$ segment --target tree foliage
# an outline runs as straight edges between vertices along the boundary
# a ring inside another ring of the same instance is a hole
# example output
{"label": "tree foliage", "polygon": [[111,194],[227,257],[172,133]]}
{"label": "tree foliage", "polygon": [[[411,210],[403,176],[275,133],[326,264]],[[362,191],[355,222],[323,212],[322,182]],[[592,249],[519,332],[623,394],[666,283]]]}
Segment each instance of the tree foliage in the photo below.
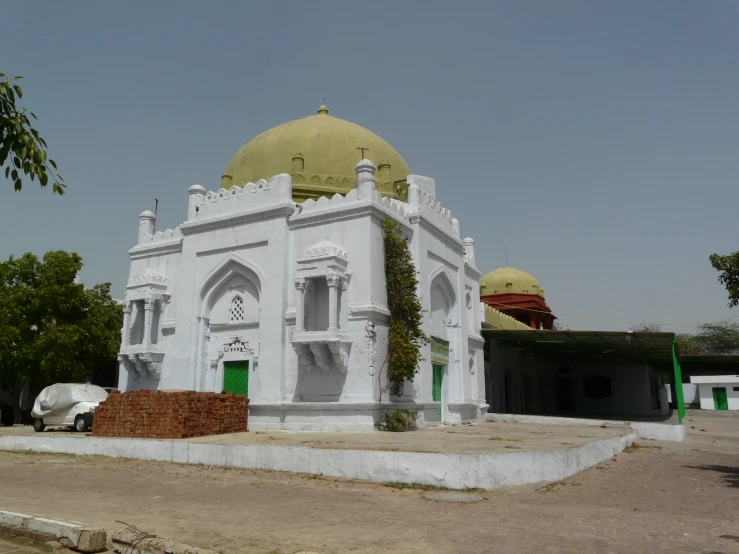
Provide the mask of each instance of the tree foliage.
{"label": "tree foliage", "polygon": [[729,300],[728,305],[730,308],[739,305],[739,252],[727,255],[723,255],[713,254],[708,258],[713,268],[719,272],[718,281],[727,288]]}
{"label": "tree foliage", "polygon": [[119,348],[123,309],[110,297],[110,283],[97,285],[88,289],[74,280],[83,265],[79,255],[62,251],[50,251],[41,259],[30,253],[0,263],[0,382],[16,385],[28,376],[36,386],[43,386],[56,382],[70,382],[79,381],[103,367],[115,358]]}
{"label": "tree foliage", "polygon": [[37,119],[35,114],[17,106],[16,101],[22,98],[23,92],[17,82],[21,77],[9,78],[0,72],[0,168],[4,168],[5,177],[13,181],[15,190],[22,190],[22,176],[28,176],[33,181],[37,179],[42,187],[46,186],[51,179],[53,192],[62,195],[65,185],[62,178],[56,171],[57,167],[55,162],[47,157],[47,144],[31,123],[30,117]]}
{"label": "tree foliage", "polygon": [[424,311],[417,293],[418,280],[408,244],[408,238],[403,235],[400,224],[392,219],[386,218],[382,225],[384,248],[387,297],[390,314],[390,325],[388,341],[388,381],[390,385],[390,391],[393,396],[400,396],[405,381],[412,381],[420,363],[420,347],[428,343],[428,338],[421,329]]}
{"label": "tree foliage", "polygon": [[728,320],[719,322],[700,324],[698,333],[692,335],[688,334],[679,335],[678,339],[681,353],[691,355],[720,355],[739,354],[739,324]]}
{"label": "tree foliage", "polygon": [[662,332],[662,328],[660,324],[652,322],[643,321],[637,324],[633,324],[628,327],[631,332]]}

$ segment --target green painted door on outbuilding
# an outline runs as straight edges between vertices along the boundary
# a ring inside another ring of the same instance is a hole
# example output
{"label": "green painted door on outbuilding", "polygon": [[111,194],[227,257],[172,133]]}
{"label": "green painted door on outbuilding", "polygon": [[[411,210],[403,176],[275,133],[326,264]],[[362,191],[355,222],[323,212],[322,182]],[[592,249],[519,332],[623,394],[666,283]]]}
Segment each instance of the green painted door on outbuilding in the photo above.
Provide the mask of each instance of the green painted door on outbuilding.
{"label": "green painted door on outbuilding", "polygon": [[728,410],[728,402],[727,391],[725,387],[720,387],[713,388],[714,408],[717,410]]}
{"label": "green painted door on outbuilding", "polygon": [[248,371],[249,365],[249,361],[230,361],[224,363],[224,381],[223,390],[229,393],[235,394],[244,395],[248,398],[248,379],[249,375]]}
{"label": "green painted door on outbuilding", "polygon": [[[432,388],[432,400],[436,402],[441,402],[442,381],[443,371],[443,366],[437,364],[433,364],[432,367],[433,371]],[[442,418],[442,410],[441,406],[438,410],[439,422]]]}

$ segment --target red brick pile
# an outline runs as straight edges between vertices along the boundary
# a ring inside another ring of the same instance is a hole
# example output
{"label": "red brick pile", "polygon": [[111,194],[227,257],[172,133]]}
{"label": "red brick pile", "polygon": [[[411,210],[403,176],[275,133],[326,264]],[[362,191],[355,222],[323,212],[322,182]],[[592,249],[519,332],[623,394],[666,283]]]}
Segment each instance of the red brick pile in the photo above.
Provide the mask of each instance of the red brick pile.
{"label": "red brick pile", "polygon": [[94,417],[92,435],[110,437],[174,439],[247,431],[249,400],[242,395],[187,391],[160,391],[143,390],[122,393],[112,390],[107,399],[99,405]]}

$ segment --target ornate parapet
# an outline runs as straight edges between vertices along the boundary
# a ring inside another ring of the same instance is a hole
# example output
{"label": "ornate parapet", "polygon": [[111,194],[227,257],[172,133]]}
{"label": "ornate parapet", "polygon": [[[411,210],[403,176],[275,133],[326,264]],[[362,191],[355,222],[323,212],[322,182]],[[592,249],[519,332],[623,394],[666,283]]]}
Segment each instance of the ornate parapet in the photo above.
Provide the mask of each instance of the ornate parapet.
{"label": "ornate parapet", "polygon": [[280,174],[267,181],[263,179],[255,183],[247,183],[242,186],[236,185],[216,191],[205,192],[199,188],[191,191],[190,198],[191,206],[189,210],[189,220],[219,215],[285,202],[292,202],[292,177],[287,174]]}
{"label": "ornate parapet", "polygon": [[453,216],[451,211],[447,209],[433,196],[416,185],[412,183],[409,188],[409,206],[412,213],[417,214],[441,228],[455,237],[460,238],[459,222]]}
{"label": "ornate parapet", "polygon": [[159,231],[153,234],[149,243],[156,243],[164,241],[175,240],[180,238],[183,236],[181,231],[178,226],[174,229],[167,229],[164,231]]}
{"label": "ornate parapet", "polygon": [[336,208],[357,203],[358,199],[357,190],[352,188],[345,196],[337,193],[330,198],[326,196],[321,196],[316,200],[309,198],[299,206],[301,213],[316,211],[328,208]]}
{"label": "ornate parapet", "polygon": [[153,212],[146,210],[139,215],[139,228],[137,245],[130,252],[135,252],[139,250],[143,250],[147,251],[157,246],[176,246],[181,240],[183,235],[179,227],[162,231],[155,232],[156,216]]}
{"label": "ornate parapet", "polygon": [[[323,196],[318,198],[317,200],[309,199],[299,205],[299,214],[314,212],[327,209],[334,211],[343,207],[349,208],[358,204],[361,200],[356,189],[353,189],[345,195],[337,194],[330,198]],[[380,192],[373,190],[370,197],[376,206],[381,206],[387,214],[403,221],[409,221],[409,207],[407,203],[389,196],[385,196]]]}

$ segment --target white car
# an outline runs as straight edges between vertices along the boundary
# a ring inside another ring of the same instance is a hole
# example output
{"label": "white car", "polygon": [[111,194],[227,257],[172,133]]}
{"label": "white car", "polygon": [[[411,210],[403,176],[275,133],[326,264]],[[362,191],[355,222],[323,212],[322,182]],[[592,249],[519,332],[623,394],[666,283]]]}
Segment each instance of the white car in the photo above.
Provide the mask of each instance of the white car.
{"label": "white car", "polygon": [[43,389],[35,401],[31,414],[34,419],[34,431],[41,432],[47,427],[71,427],[74,431],[83,432],[89,429],[92,425],[95,411],[100,403],[107,399],[108,393],[101,387],[90,384],[68,384],[58,383]]}

